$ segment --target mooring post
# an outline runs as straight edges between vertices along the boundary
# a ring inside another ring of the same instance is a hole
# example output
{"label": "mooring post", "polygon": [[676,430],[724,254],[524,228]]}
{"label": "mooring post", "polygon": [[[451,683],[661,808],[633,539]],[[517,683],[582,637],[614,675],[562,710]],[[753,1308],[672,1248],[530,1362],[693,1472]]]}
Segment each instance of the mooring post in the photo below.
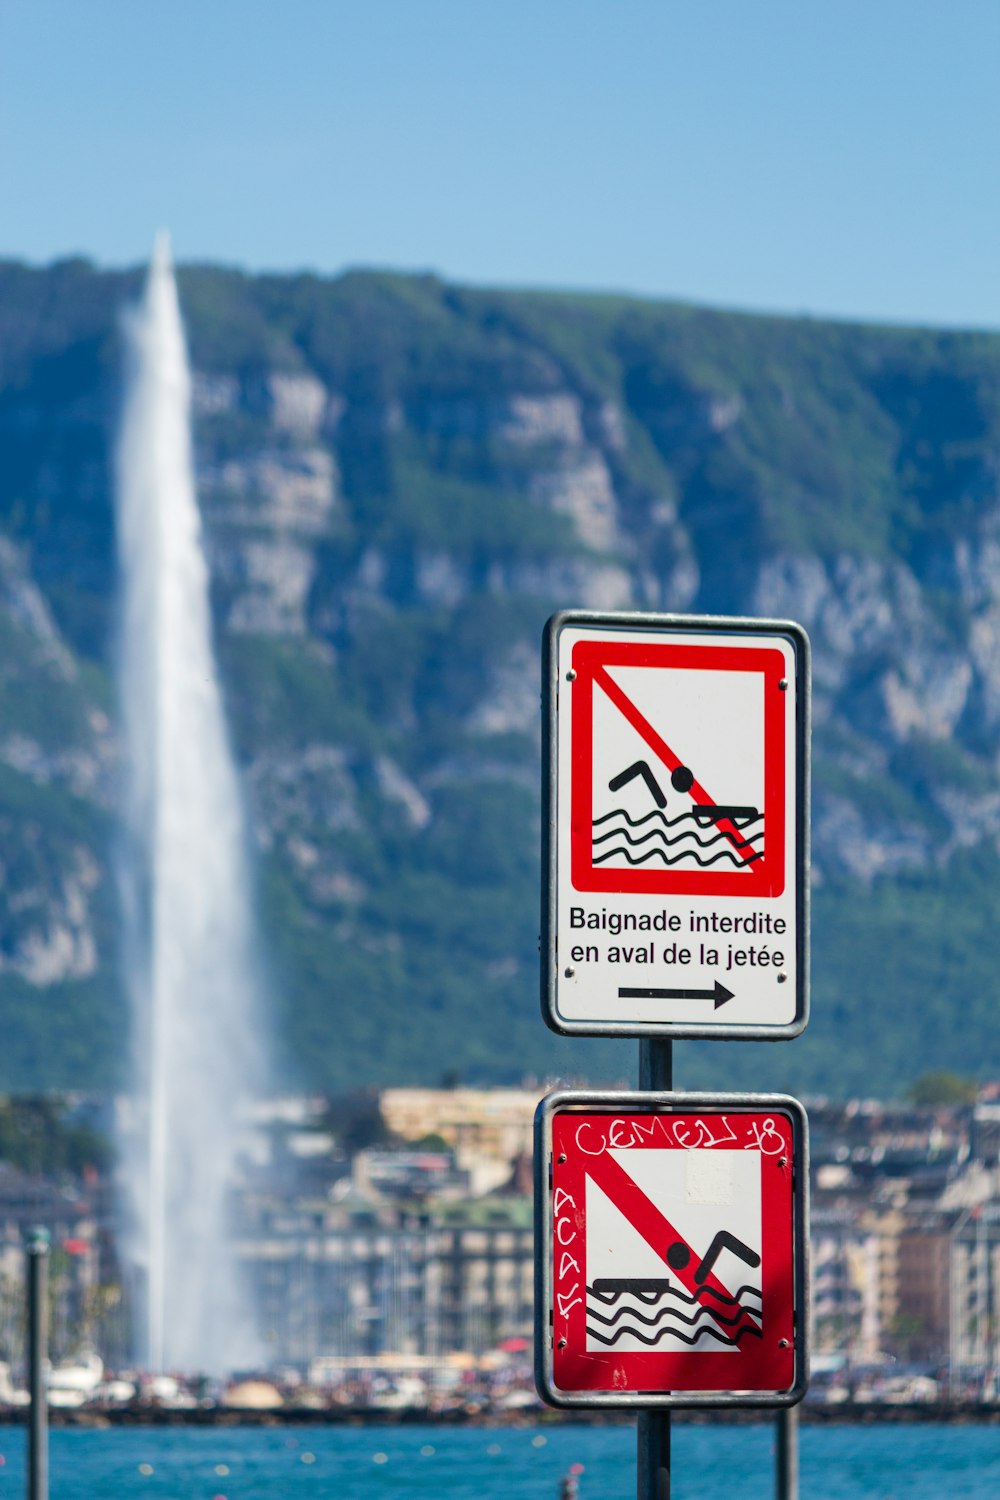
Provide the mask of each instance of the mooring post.
{"label": "mooring post", "polygon": [[[638,1413],[637,1426],[637,1500],[669,1500],[671,1468],[671,1420],[669,1410],[652,1409]],[[639,1045],[639,1089],[645,1091],[669,1091],[672,1087],[672,1041],[644,1038]]]}
{"label": "mooring post", "polygon": [[46,1229],[37,1226],[26,1233],[26,1247],[28,1278],[28,1363],[30,1410],[28,1441],[27,1500],[48,1500],[48,1417],[45,1378],[48,1332],[47,1301],[50,1236]]}
{"label": "mooring post", "polygon": [[776,1500],[798,1500],[799,1493],[798,1474],[798,1451],[799,1411],[797,1406],[783,1409],[778,1414],[776,1425]]}

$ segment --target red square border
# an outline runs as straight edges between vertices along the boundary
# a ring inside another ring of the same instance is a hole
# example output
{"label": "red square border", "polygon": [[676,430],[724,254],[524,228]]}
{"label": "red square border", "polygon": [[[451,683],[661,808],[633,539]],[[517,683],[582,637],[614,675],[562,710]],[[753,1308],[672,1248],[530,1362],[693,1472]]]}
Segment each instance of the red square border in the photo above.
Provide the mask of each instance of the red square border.
{"label": "red square border", "polygon": [[[573,684],[571,717],[570,830],[572,888],[581,892],[740,896],[755,900],[782,895],[785,887],[786,767],[787,746],[786,723],[787,696],[777,687],[788,671],[783,653],[775,648],[616,640],[575,642],[572,651]],[[593,705],[598,673],[615,666],[689,670],[704,674],[714,671],[760,673],[764,680],[764,818],[768,833],[764,856],[745,871],[650,869],[646,868],[612,869],[593,865]]]}

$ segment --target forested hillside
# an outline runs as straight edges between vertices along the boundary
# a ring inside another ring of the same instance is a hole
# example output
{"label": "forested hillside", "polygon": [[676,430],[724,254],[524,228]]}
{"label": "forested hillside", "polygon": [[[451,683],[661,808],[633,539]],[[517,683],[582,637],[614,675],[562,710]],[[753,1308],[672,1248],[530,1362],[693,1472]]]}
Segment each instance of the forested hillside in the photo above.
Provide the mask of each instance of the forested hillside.
{"label": "forested hillside", "polygon": [[[892,1092],[933,1067],[981,1076],[997,1063],[994,939],[1000,884],[1000,338],[744,316],[626,299],[498,292],[358,271],[331,281],[189,266],[178,275],[195,373],[195,434],[222,681],[253,828],[261,925],[270,961],[275,1055],[284,1081],[334,1090],[370,1081],[514,1080],[530,1072],[624,1076],[635,1048],[551,1038],[538,1015],[539,638],[547,615],[568,606],[779,615],[799,619],[813,635],[815,680],[813,1022],[803,1039],[780,1045],[680,1044],[676,1063],[682,1084]],[[44,269],[0,264],[0,1089],[114,1087],[128,1062],[116,943],[114,860],[119,767],[113,676],[115,613],[113,457],[121,375],[118,315],[141,279],[72,261]]]}

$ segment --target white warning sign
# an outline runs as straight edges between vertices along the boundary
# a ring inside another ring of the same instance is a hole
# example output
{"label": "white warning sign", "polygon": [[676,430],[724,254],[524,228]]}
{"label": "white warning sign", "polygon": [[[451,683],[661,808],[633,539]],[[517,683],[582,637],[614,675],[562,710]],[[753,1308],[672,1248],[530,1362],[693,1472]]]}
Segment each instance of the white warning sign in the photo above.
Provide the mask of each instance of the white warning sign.
{"label": "white warning sign", "polygon": [[549,836],[544,964],[549,1022],[559,1031],[598,1034],[795,1035],[806,1023],[806,755],[808,740],[808,642],[797,626],[778,622],[664,621],[656,617],[564,615],[550,622],[547,644]]}

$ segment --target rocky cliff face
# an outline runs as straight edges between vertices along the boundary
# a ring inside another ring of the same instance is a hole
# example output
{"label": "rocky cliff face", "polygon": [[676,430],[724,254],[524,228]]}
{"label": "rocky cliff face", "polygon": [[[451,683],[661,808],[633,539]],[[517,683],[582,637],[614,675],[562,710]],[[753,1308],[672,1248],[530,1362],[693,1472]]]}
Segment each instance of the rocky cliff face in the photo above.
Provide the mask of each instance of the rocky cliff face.
{"label": "rocky cliff face", "polygon": [[[514,1077],[553,1058],[535,1009],[539,630],[552,609],[571,606],[756,614],[799,619],[813,637],[815,722],[814,881],[846,923],[861,922],[858,974],[837,973],[862,1008],[875,978],[860,956],[908,881],[928,900],[969,897],[955,873],[965,855],[992,861],[1000,834],[1000,340],[757,319],[631,302],[459,291],[427,278],[251,278],[200,268],[180,277],[195,365],[194,412],[199,481],[227,700],[260,856],[260,904],[274,960],[279,1026],[292,1070],[332,1087],[362,1077],[431,1077],[456,1065],[478,1075]],[[120,1066],[113,888],[117,754],[111,681],[115,573],[110,475],[117,396],[116,312],[136,283],[74,262],[45,271],[0,266],[0,628],[6,648],[0,660],[0,1006],[25,1042],[11,1053],[26,1083],[111,1082]],[[57,1006],[80,1041],[67,1055],[43,1051],[35,1015]],[[981,875],[974,881],[984,921],[990,920]],[[809,1065],[819,1079],[822,1031]]]}

